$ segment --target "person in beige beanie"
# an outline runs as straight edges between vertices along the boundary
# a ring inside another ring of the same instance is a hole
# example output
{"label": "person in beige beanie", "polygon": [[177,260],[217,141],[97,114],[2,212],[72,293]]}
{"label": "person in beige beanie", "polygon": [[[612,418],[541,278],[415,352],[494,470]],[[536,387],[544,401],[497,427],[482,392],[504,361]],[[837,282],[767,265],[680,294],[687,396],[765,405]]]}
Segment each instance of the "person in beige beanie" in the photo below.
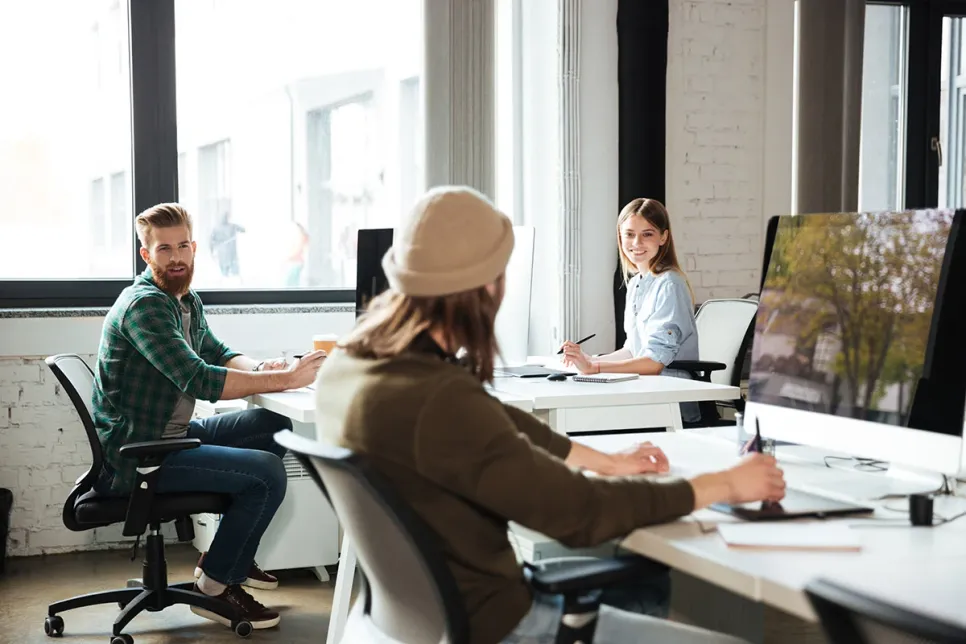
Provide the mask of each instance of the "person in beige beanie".
{"label": "person in beige beanie", "polygon": [[509,218],[497,209],[480,193],[468,187],[442,187],[429,190],[414,206],[406,223],[396,235],[393,245],[383,259],[383,267],[391,287],[402,294],[417,297],[438,297],[471,290],[496,283],[503,274],[514,247],[513,227]]}
{"label": "person in beige beanie", "polygon": [[[775,465],[764,455],[723,473],[666,481],[624,476],[668,470],[667,458],[649,443],[619,454],[603,454],[555,432],[531,414],[505,405],[486,391],[498,350],[494,327],[503,294],[504,274],[513,249],[513,228],[509,218],[478,192],[467,187],[445,186],[428,190],[396,232],[382,263],[391,288],[372,300],[366,312],[323,365],[316,380],[316,424],[318,439],[352,450],[378,471],[437,535],[468,617],[471,644],[552,641],[563,609],[560,596],[533,595],[506,535],[510,520],[575,547],[596,546],[650,524],[672,520],[710,503],[756,501],[773,495]],[[631,633],[657,641],[722,642],[687,631],[684,640],[669,636],[669,622],[605,606],[600,613],[598,633]],[[657,613],[667,601],[667,575],[660,575],[651,589],[644,580],[634,586],[636,608],[647,604]],[[604,476],[586,477],[581,470],[592,470]],[[349,620],[345,637],[358,625]]]}

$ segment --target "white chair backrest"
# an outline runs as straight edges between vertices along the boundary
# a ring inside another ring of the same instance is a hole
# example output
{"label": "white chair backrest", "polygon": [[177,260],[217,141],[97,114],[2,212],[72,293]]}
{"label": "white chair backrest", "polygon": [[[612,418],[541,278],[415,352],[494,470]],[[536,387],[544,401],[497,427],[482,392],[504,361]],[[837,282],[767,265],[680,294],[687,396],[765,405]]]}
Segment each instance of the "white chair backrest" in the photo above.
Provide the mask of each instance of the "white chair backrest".
{"label": "white chair backrest", "polygon": [[437,583],[409,533],[402,527],[373,487],[352,467],[339,466],[311,455],[311,462],[322,480],[335,511],[347,534],[352,535],[352,541],[369,586],[370,609],[367,628],[380,634],[374,641],[423,642],[427,644],[448,644],[447,616]]}
{"label": "white chair backrest", "polygon": [[699,359],[703,361],[721,362],[727,365],[726,370],[712,372],[711,379],[713,383],[731,385],[735,367],[738,360],[742,342],[754,318],[758,308],[758,302],[750,299],[713,299],[703,302],[696,315],[696,320],[699,339]]}
{"label": "white chair backrest", "polygon": [[[61,355],[56,357],[54,362],[67,378],[79,397],[83,402],[89,417],[93,418],[92,399],[94,384],[94,375],[86,363],[79,357],[75,355]],[[79,408],[77,413],[82,413]]]}

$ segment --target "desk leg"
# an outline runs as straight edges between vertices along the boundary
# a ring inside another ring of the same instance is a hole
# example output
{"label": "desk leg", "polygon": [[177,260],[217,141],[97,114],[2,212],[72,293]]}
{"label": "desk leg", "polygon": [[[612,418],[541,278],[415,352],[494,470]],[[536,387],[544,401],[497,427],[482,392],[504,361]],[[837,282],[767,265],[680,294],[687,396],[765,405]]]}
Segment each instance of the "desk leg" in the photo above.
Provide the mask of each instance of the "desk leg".
{"label": "desk leg", "polygon": [[320,582],[329,582],[330,577],[327,571],[324,566],[317,566],[312,568],[312,570]]}
{"label": "desk leg", "polygon": [[683,430],[683,423],[680,411],[680,404],[676,403],[672,403],[668,405],[671,419],[671,424],[668,429],[671,431],[676,431]]}
{"label": "desk leg", "polygon": [[339,644],[344,630],[351,604],[351,595],[356,566],[356,553],[350,536],[346,533],[343,538],[334,594],[326,640],[326,644]]}

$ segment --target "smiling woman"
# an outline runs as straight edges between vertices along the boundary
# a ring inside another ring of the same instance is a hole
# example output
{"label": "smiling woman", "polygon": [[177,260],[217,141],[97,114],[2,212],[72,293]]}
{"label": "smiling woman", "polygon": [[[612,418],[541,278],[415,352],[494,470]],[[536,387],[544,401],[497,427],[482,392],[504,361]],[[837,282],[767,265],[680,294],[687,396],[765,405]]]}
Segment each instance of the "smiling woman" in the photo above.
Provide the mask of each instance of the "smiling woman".
{"label": "smiling woman", "polygon": [[[663,204],[654,199],[636,198],[623,208],[617,220],[617,239],[619,255],[627,291],[624,320],[625,342],[622,348],[612,353],[594,357],[587,355],[577,343],[564,342],[564,364],[574,366],[582,373],[630,373],[691,378],[687,372],[665,369],[673,360],[699,360],[698,337],[694,313],[694,296],[689,282],[677,259],[669,215]],[[701,417],[696,403],[681,404],[682,419],[686,422],[697,422]]]}

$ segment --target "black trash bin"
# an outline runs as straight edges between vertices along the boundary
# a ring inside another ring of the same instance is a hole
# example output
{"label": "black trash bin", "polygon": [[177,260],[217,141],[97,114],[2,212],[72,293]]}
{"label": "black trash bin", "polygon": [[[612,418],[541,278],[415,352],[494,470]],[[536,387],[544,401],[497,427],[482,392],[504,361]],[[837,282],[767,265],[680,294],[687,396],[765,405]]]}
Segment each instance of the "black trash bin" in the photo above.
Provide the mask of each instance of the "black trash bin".
{"label": "black trash bin", "polygon": [[0,488],[0,574],[3,574],[5,568],[6,552],[10,518],[12,509],[13,497],[12,491],[4,488]]}

